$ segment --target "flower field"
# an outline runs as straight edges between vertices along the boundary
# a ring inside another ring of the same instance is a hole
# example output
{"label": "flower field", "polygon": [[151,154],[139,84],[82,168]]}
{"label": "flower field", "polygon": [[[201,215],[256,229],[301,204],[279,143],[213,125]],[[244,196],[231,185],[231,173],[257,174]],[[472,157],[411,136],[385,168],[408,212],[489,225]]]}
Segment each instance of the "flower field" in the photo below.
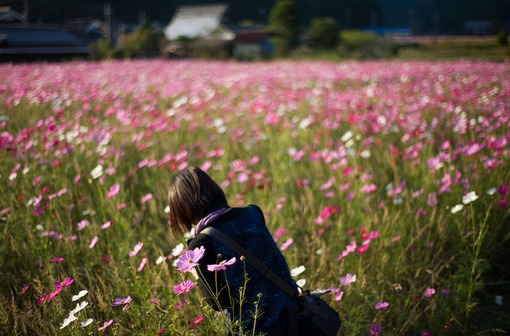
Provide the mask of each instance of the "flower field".
{"label": "flower field", "polygon": [[488,335],[510,332],[510,267],[507,260],[510,247],[509,187],[510,183],[510,63],[467,62],[293,62],[249,63],[198,61],[139,60],[86,63],[0,65],[0,334],[17,335],[217,335],[217,317],[203,302],[192,277],[178,270],[175,263],[185,251],[183,238],[173,238],[168,224],[166,187],[173,173],[191,164],[208,172],[224,189],[232,207],[257,203],[264,211],[269,228],[288,261],[293,277],[305,288],[330,290],[325,299],[338,310],[343,321],[341,335]]}

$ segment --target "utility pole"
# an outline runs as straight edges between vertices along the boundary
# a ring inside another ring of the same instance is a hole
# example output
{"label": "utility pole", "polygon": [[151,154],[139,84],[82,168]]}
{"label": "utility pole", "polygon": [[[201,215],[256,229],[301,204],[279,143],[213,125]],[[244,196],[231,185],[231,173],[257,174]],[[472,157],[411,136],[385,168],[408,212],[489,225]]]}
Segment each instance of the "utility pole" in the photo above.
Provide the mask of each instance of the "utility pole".
{"label": "utility pole", "polygon": [[23,0],[23,14],[26,18],[28,22],[29,8],[28,0]]}
{"label": "utility pole", "polygon": [[105,32],[106,38],[109,42],[110,44],[112,43],[111,24],[111,16],[112,12],[110,3],[108,1],[104,6],[104,14],[105,28]]}

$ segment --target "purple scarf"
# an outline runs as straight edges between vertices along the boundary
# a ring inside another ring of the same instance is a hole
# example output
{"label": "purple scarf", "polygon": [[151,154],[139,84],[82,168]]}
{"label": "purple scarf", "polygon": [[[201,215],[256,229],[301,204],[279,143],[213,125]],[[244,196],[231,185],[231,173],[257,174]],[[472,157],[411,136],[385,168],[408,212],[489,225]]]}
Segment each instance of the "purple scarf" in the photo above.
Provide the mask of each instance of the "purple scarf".
{"label": "purple scarf", "polygon": [[216,219],[223,214],[229,211],[232,208],[221,208],[219,209],[214,211],[209,214],[203,218],[198,222],[196,227],[195,230],[195,236],[208,225],[208,224]]}

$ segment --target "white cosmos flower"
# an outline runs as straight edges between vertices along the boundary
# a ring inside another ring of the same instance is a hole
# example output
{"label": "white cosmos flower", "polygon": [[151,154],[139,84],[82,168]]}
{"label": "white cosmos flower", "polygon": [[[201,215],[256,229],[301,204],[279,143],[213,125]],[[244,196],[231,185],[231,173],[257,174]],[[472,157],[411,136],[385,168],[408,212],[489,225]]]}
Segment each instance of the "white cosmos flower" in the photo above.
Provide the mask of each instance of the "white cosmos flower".
{"label": "white cosmos flower", "polygon": [[77,320],[77,318],[74,314],[70,313],[69,317],[65,319],[64,320],[64,321],[60,327],[60,329],[62,329],[66,327],[72,322],[76,320]]}
{"label": "white cosmos flower", "polygon": [[295,283],[300,287],[304,287],[306,283],[306,279],[300,279]]}
{"label": "white cosmos flower", "polygon": [[497,190],[497,188],[493,187],[489,189],[488,189],[486,193],[486,194],[490,196],[495,194]]}
{"label": "white cosmos flower", "polygon": [[86,301],[84,301],[79,304],[77,304],[76,308],[69,313],[73,315],[75,314],[82,310],[83,309],[88,305],[88,302]]}
{"label": "white cosmos flower", "polygon": [[184,244],[182,243],[181,243],[177,245],[172,249],[171,255],[172,253],[172,256],[176,257],[180,255],[184,248]]}
{"label": "white cosmos flower", "polygon": [[88,292],[87,290],[83,290],[81,291],[76,295],[72,296],[72,301],[76,301],[78,300],[87,294]]}
{"label": "white cosmos flower", "polygon": [[80,322],[80,323],[82,327],[86,327],[92,323],[93,321],[92,317],[91,319],[90,317],[89,319],[83,322]]}
{"label": "white cosmos flower", "polygon": [[299,266],[295,268],[293,268],[290,272],[291,276],[293,276],[294,277],[299,275],[304,272],[306,268],[302,265],[300,266]]}
{"label": "white cosmos flower", "polygon": [[91,175],[95,180],[103,175],[103,166],[99,164],[91,171]]}
{"label": "white cosmos flower", "polygon": [[158,265],[162,263],[163,263],[163,261],[167,258],[164,256],[160,256],[160,258],[159,256],[155,262],[157,266]]}
{"label": "white cosmos flower", "polygon": [[475,192],[476,191],[472,191],[463,196],[462,200],[463,204],[467,205],[468,204],[478,199],[478,197]]}
{"label": "white cosmos flower", "polygon": [[459,204],[455,205],[455,206],[451,208],[451,213],[454,214],[462,210],[464,206],[462,205],[464,204]]}

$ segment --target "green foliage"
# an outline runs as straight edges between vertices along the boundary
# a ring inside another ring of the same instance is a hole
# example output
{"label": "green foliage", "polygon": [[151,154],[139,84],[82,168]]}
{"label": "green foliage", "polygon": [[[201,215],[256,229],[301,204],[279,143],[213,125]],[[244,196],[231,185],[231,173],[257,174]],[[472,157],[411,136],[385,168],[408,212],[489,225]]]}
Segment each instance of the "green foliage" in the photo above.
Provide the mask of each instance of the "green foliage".
{"label": "green foliage", "polygon": [[309,31],[309,35],[311,40],[312,47],[328,49],[334,49],[338,44],[340,40],[340,25],[336,22],[334,18],[330,17],[326,17],[324,18],[316,18],[312,19]]}
{"label": "green foliage", "polygon": [[273,36],[273,41],[275,45],[275,52],[277,56],[283,56],[288,55],[290,51],[298,45],[299,32],[300,32],[297,10],[293,0],[278,0],[272,8],[269,15],[268,24]]}
{"label": "green foliage", "polygon": [[94,60],[99,60],[108,59],[112,57],[113,55],[113,49],[111,46],[109,41],[105,39],[100,39],[98,40],[92,44],[91,49],[91,59]]}
{"label": "green foliage", "polygon": [[497,33],[496,37],[497,43],[501,46],[507,46],[508,44],[508,34],[505,32],[507,31],[501,31]]}

